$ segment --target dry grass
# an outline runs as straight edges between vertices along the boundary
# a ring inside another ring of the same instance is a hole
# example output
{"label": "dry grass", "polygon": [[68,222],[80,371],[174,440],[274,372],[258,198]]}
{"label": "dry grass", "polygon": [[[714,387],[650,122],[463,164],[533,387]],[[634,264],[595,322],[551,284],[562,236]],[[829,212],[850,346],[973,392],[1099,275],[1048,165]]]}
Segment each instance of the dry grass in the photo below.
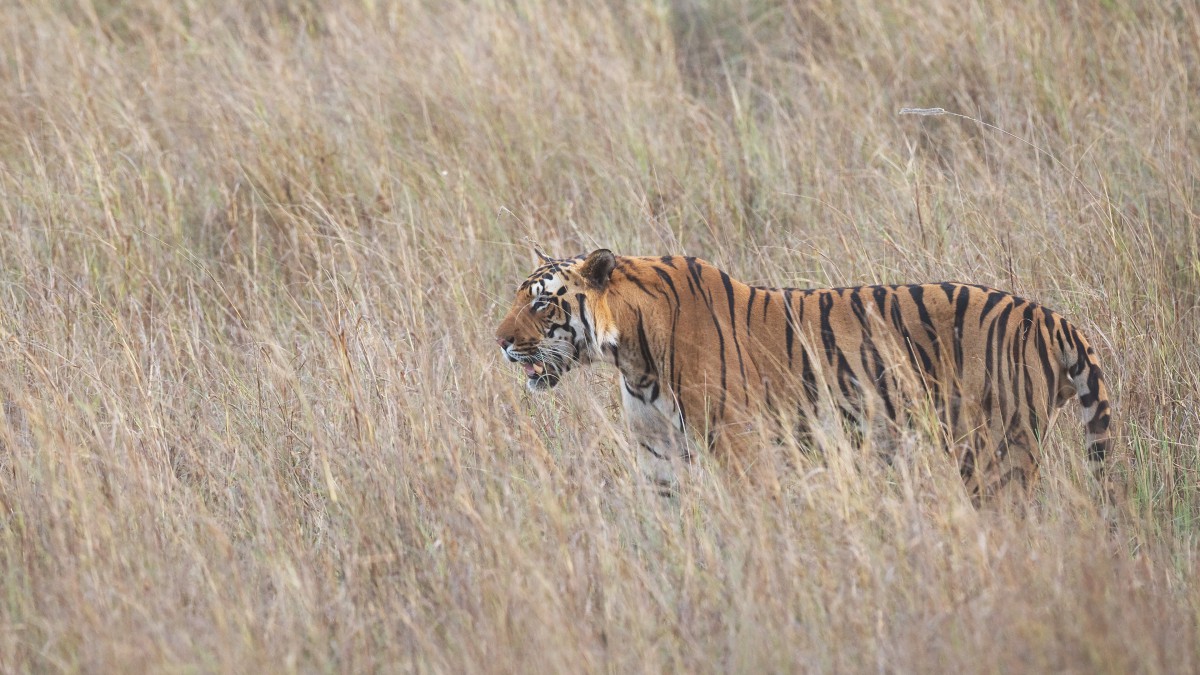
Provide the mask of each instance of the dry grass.
{"label": "dry grass", "polygon": [[[1156,672],[1200,670],[1200,447],[1200,11],[1193,2],[871,0],[614,2],[530,0],[491,2],[63,0],[0,4],[0,663],[2,671],[616,671]],[[603,245],[620,252],[700,254],[746,280],[805,285],[957,279],[998,285],[1046,302],[1086,328],[1109,371],[1130,492],[1128,514],[1107,518],[1079,473],[1083,439],[1070,410],[1049,441],[1035,508],[1025,521],[971,508],[946,458],[929,448],[888,469],[835,446],[819,457],[777,458],[785,488],[777,501],[739,484],[709,460],[696,465],[677,499],[643,491],[618,425],[608,369],[573,374],[550,396],[529,396],[492,344],[489,332],[529,264],[525,235],[564,255]],[[897,116],[901,106],[942,106],[999,126],[1045,151],[959,118]]]}

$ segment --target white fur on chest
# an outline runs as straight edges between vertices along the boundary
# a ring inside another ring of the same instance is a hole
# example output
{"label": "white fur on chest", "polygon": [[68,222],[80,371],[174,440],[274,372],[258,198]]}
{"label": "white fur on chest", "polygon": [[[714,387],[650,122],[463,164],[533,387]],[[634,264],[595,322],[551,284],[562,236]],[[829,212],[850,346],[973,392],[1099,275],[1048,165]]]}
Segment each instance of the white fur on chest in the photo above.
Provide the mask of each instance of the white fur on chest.
{"label": "white fur on chest", "polygon": [[660,387],[657,391],[657,397],[651,399],[649,390],[640,390],[630,387],[623,375],[619,379],[625,418],[637,440],[653,452],[667,457],[680,454],[683,450],[683,420],[673,395],[669,390]]}

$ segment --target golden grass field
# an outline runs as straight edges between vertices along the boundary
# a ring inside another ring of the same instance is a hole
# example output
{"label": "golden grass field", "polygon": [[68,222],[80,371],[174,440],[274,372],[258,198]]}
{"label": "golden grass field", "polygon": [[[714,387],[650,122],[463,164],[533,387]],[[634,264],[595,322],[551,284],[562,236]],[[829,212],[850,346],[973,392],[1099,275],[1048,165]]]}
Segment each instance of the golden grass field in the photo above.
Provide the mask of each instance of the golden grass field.
{"label": "golden grass field", "polygon": [[[0,2],[0,670],[7,672],[1197,672],[1200,658],[1200,6],[1189,0],[1014,0],[494,1],[142,0]],[[532,262],[527,236],[563,257],[606,246],[621,254],[697,254],[749,282],[804,286],[955,280],[994,285],[1043,302],[1073,320],[1096,346],[1114,396],[1119,507],[1107,508],[1086,477],[1077,405],[1065,410],[1044,449],[1044,467],[1027,515],[972,508],[950,459],[933,443],[921,444],[890,468],[838,443],[810,455],[771,449],[756,461],[778,466],[782,492],[771,496],[704,456],[670,499],[646,489],[621,428],[612,368],[572,372],[554,392],[532,396],[490,335]],[[903,106],[940,107],[970,117],[897,115]]]}

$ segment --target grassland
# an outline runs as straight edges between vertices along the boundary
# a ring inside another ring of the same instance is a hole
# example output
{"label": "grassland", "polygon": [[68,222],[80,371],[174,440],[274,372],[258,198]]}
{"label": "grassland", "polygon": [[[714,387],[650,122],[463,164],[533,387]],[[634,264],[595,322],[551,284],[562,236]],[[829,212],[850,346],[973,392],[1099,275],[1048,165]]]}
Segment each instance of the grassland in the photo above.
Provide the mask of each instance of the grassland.
{"label": "grassland", "polygon": [[[0,7],[0,671],[841,672],[1183,672],[1200,670],[1200,7],[1192,2],[865,0],[412,2],[19,0]],[[671,500],[644,490],[620,430],[610,369],[573,374],[550,395],[530,396],[489,335],[531,262],[525,236],[564,256],[604,245],[621,254],[699,254],[744,280],[798,286],[954,279],[996,285],[1042,301],[1069,316],[1097,345],[1115,395],[1119,466],[1129,497],[1119,513],[1106,512],[1081,474],[1082,432],[1069,409],[1048,441],[1034,507],[1024,520],[970,507],[949,460],[928,445],[890,469],[836,446],[817,456],[777,457],[783,492],[770,498],[703,457]],[[902,106],[939,106],[975,118],[897,116]]]}

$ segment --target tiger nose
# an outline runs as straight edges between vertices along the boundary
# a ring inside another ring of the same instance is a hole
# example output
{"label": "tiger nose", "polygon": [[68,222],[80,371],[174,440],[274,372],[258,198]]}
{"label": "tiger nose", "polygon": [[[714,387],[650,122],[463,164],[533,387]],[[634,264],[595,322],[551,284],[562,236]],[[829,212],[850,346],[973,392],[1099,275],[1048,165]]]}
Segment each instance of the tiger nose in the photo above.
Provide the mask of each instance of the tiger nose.
{"label": "tiger nose", "polygon": [[513,344],[512,340],[506,337],[497,337],[496,340],[501,349],[506,349]]}

